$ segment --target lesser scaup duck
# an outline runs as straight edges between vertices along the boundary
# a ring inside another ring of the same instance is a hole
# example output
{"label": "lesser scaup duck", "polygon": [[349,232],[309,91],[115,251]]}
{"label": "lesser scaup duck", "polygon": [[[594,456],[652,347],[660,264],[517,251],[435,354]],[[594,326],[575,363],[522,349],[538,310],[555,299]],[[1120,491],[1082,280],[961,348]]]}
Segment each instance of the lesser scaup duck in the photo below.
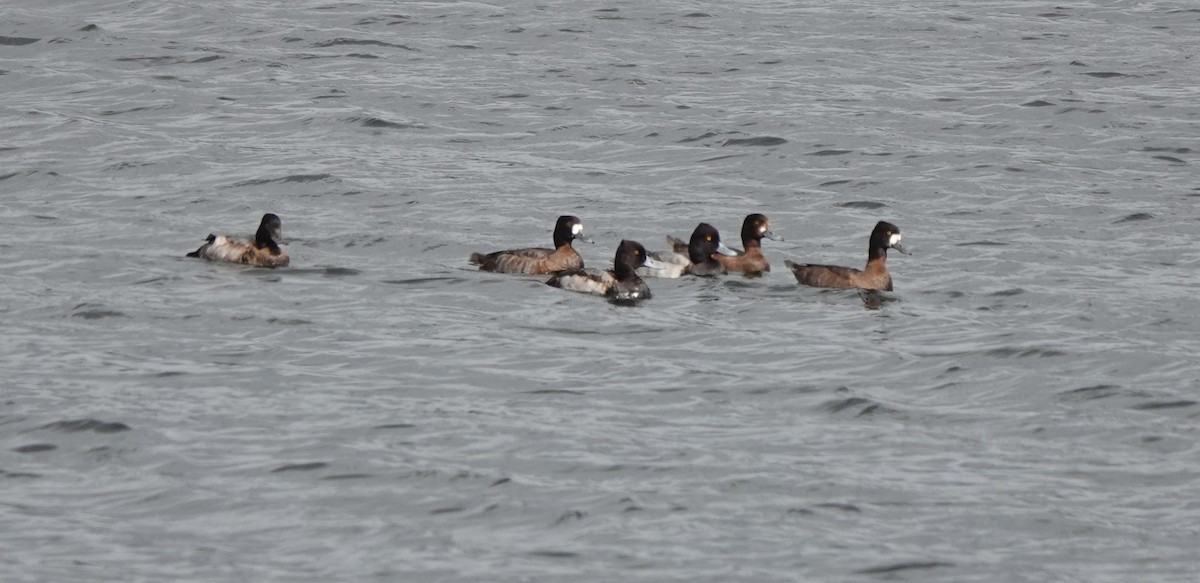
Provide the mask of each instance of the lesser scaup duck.
{"label": "lesser scaup duck", "polygon": [[560,216],[557,221],[553,235],[554,249],[538,248],[528,248],[499,251],[487,254],[473,253],[470,257],[470,262],[485,271],[518,274],[546,274],[569,270],[583,269],[584,265],[583,259],[570,244],[575,238],[592,244],[591,239],[583,235],[582,220],[573,216]]}
{"label": "lesser scaup duck", "polygon": [[[700,223],[692,233],[685,254],[681,252],[669,251],[651,253],[651,257],[665,264],[665,268],[657,269],[644,268],[639,270],[639,275],[663,278],[677,278],[687,274],[701,276],[719,275],[725,273],[725,268],[713,258],[714,253],[732,257],[736,253],[722,244],[718,230],[706,223]],[[667,240],[674,250],[676,240],[668,235]]]}
{"label": "lesser scaup duck", "polygon": [[888,222],[880,221],[875,227],[870,236],[868,258],[865,269],[861,270],[839,266],[798,264],[789,260],[784,262],[792,271],[800,284],[819,287],[840,288],[857,288],[887,291],[893,291],[892,279],[886,265],[887,248],[892,248],[902,253],[910,254],[901,244],[902,238],[899,228]]}
{"label": "lesser scaup duck", "polygon": [[[743,222],[741,233],[744,251],[734,256],[728,256],[717,254],[711,256],[728,271],[733,272],[761,273],[770,271],[770,266],[761,249],[761,241],[764,237],[772,240],[783,241],[784,239],[772,232],[770,219],[762,214],[755,213],[746,216]],[[669,238],[675,251],[680,254],[686,252],[688,244],[673,238]]]}
{"label": "lesser scaup duck", "polygon": [[575,270],[559,273],[546,282],[548,285],[568,290],[605,296],[614,301],[629,302],[651,298],[651,293],[649,288],[636,272],[639,267],[646,266],[653,268],[663,268],[657,260],[647,256],[644,246],[634,241],[622,240],[616,250],[613,270],[602,270],[593,268],[584,270]]}
{"label": "lesser scaup duck", "polygon": [[210,234],[203,245],[194,252],[187,253],[188,257],[203,258],[209,260],[245,264],[262,267],[274,267],[287,266],[290,261],[288,254],[279,245],[278,241],[281,237],[281,219],[273,213],[268,213],[263,216],[253,240],[234,236]]}

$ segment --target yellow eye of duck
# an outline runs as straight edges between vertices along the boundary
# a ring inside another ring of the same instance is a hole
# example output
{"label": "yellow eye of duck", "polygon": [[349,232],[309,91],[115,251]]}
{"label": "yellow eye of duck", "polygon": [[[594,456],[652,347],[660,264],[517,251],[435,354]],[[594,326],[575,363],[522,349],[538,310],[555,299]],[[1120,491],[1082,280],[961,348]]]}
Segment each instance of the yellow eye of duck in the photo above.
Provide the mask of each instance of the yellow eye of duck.
{"label": "yellow eye of duck", "polygon": [[706,236],[706,241],[712,242],[712,237],[710,236]]}

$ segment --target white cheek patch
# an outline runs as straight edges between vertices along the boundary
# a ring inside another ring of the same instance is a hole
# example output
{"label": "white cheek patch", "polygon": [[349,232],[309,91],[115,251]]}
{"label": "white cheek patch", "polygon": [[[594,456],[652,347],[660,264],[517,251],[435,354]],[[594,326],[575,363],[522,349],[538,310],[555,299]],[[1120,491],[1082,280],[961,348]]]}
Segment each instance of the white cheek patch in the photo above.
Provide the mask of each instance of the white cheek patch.
{"label": "white cheek patch", "polygon": [[902,239],[901,234],[897,233],[890,236],[889,245],[893,246],[901,242]]}
{"label": "white cheek patch", "polygon": [[582,232],[583,228],[582,224],[578,223],[577,223],[572,226],[572,234],[574,235],[578,235]]}

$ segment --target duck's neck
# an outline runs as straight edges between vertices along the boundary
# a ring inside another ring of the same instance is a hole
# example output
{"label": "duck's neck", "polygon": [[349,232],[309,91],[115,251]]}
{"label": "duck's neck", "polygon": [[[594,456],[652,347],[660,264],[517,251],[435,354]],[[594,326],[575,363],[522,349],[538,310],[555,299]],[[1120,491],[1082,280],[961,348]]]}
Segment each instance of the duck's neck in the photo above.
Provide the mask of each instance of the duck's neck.
{"label": "duck's neck", "polygon": [[269,249],[272,255],[278,255],[281,250],[279,246],[274,239],[269,229],[262,225],[256,233],[256,247]]}
{"label": "duck's neck", "polygon": [[711,257],[711,253],[705,253],[706,250],[703,244],[690,244],[689,246],[688,253],[690,261],[694,264],[702,264],[715,261]]}
{"label": "duck's neck", "polygon": [[632,277],[636,276],[635,268],[624,262],[618,262],[614,264],[613,274],[616,279],[620,281],[624,281]]}
{"label": "duck's neck", "polygon": [[868,263],[881,263],[886,261],[887,255],[887,247],[885,246],[872,245],[869,249]]}

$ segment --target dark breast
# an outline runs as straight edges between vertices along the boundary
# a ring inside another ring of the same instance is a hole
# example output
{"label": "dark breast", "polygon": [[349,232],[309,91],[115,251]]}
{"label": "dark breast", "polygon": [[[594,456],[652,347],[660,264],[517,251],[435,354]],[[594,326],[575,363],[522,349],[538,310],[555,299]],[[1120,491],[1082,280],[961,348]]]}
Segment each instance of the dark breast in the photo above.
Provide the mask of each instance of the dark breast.
{"label": "dark breast", "polygon": [[722,265],[715,260],[709,259],[708,261],[698,264],[693,264],[688,267],[688,273],[698,276],[709,276],[725,274],[726,270]]}
{"label": "dark breast", "polygon": [[546,257],[542,267],[547,270],[542,273],[552,273],[567,270],[578,270],[584,268],[584,262],[581,256],[569,245],[565,245]]}
{"label": "dark breast", "polygon": [[651,293],[649,288],[644,281],[635,276],[627,280],[621,281],[615,281],[609,288],[606,295],[610,298],[616,300],[637,300],[650,299]]}

